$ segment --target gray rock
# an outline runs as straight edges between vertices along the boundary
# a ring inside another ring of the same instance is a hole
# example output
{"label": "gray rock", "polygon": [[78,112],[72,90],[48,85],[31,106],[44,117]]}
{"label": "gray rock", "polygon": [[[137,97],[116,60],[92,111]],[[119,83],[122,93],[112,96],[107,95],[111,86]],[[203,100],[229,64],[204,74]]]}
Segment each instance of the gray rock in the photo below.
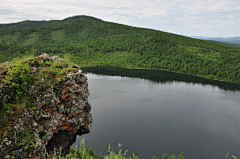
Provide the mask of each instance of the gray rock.
{"label": "gray rock", "polygon": [[45,60],[49,60],[50,58],[48,54],[44,53],[38,57]]}
{"label": "gray rock", "polygon": [[52,56],[51,59],[54,60],[60,61],[64,61],[64,59],[59,57],[60,56]]}

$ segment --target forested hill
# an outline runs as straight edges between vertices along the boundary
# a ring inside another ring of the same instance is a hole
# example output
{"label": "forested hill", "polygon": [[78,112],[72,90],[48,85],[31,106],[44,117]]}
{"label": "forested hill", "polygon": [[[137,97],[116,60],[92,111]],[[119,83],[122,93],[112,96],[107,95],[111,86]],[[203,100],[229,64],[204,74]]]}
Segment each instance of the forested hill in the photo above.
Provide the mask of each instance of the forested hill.
{"label": "forested hill", "polygon": [[71,54],[73,62],[80,64],[82,66],[97,66],[101,65],[108,66],[116,66],[132,68],[141,68],[169,70],[169,71],[196,75],[213,79],[222,80],[231,82],[240,83],[240,49],[236,47],[227,46],[220,44],[202,40],[195,39],[178,35],[150,29],[140,28],[104,21],[90,16],[74,16],[63,20],[41,21],[25,21],[17,23],[7,24],[0,24],[0,62],[10,61],[12,58],[31,53],[36,56],[45,52],[51,55],[57,55],[61,57],[67,53]]}

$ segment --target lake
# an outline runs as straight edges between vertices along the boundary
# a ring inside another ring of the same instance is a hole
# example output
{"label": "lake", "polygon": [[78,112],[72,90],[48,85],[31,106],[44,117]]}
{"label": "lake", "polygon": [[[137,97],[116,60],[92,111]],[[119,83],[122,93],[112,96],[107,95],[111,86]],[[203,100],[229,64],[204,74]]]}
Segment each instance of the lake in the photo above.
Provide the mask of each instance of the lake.
{"label": "lake", "polygon": [[142,159],[150,159],[154,156],[160,159],[164,153],[179,155],[180,153],[184,152],[184,156],[188,159],[213,159],[226,158],[229,151],[229,159],[233,155],[240,157],[240,86],[237,84],[215,81],[198,77],[162,71],[144,70],[133,70],[111,67],[112,68],[82,68],[88,78],[90,94],[89,101],[92,106],[92,114],[93,118],[92,133],[79,136],[73,146],[79,145],[81,140],[85,138],[85,144],[90,147],[100,155],[104,156],[108,154],[107,149],[109,142],[115,153],[118,153],[118,143],[122,144],[121,148],[124,150],[129,149],[127,156],[132,156],[133,153]]}

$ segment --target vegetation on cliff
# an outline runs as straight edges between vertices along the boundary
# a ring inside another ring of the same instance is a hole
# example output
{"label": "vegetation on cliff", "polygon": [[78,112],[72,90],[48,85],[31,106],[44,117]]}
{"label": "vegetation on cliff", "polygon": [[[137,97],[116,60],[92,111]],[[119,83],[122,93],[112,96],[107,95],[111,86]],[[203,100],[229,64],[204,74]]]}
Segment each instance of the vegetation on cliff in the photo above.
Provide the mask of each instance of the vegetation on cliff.
{"label": "vegetation on cliff", "polygon": [[70,62],[69,58],[66,54],[65,59],[55,56],[49,57],[49,55],[45,53],[37,57],[31,55],[20,58],[14,59],[10,62],[6,62],[0,65],[0,140],[0,158],[43,158],[48,151],[51,157],[55,147],[58,150],[61,146],[62,148],[64,156],[70,152],[70,146],[76,141],[76,135],[86,134],[91,132],[92,117],[90,112],[91,110],[91,106],[87,99],[88,99],[89,93],[87,79],[77,65]]}
{"label": "vegetation on cliff", "polygon": [[[72,71],[76,71],[77,65],[73,65],[69,60],[69,58],[66,54],[65,59],[60,58],[56,56],[49,61],[45,60],[41,57],[35,57],[32,55],[28,55],[21,58],[14,58],[11,62],[7,62],[0,64],[0,127],[0,144],[6,136],[14,136],[12,129],[14,125],[18,120],[23,112],[25,108],[34,110],[38,109],[33,102],[37,96],[42,95],[48,91],[50,86],[54,87],[54,92],[59,96],[62,92],[62,88],[61,84],[65,81],[68,72]],[[29,132],[27,131],[20,133],[21,142],[17,145],[21,147],[21,143],[24,143],[26,149],[29,149],[34,142],[34,136],[29,128]],[[58,60],[53,60],[56,58]]]}
{"label": "vegetation on cliff", "polygon": [[132,68],[156,69],[195,75],[212,79],[221,80],[231,82],[240,83],[240,49],[236,47],[227,46],[217,43],[185,37],[184,36],[148,29],[134,27],[103,21],[99,19],[87,16],[75,16],[63,20],[45,21],[26,21],[17,23],[0,25],[0,62],[4,62],[16,57],[30,52],[36,55],[40,55],[43,52],[53,55],[57,55],[61,57],[67,53],[71,54],[75,63],[81,64],[81,66],[116,66]]}
{"label": "vegetation on cliff", "polygon": [[[23,109],[31,105],[32,98],[36,98],[34,97],[46,91],[44,90],[51,85],[54,85],[56,90],[57,95],[61,93],[61,84],[66,78],[68,71],[72,70],[76,70],[77,66],[73,69],[73,64],[69,61],[69,57],[65,56],[65,60],[61,58],[61,61],[56,60],[46,61],[40,58],[34,57],[33,55],[29,55],[21,58],[17,58],[13,59],[10,63],[6,63],[0,64],[0,88],[2,89],[3,85],[7,85],[16,91],[10,93],[14,98],[10,100],[4,100],[2,95],[0,95],[0,108],[1,112],[0,117],[0,123],[2,124],[8,120],[9,115],[14,117],[14,110],[18,110]],[[35,96],[29,97],[29,89],[35,84],[35,92],[38,94],[32,94]],[[35,75],[32,74],[31,69],[36,69],[38,67],[40,72],[35,72]],[[34,106],[33,109],[37,109]],[[6,112],[7,114],[1,113]]]}

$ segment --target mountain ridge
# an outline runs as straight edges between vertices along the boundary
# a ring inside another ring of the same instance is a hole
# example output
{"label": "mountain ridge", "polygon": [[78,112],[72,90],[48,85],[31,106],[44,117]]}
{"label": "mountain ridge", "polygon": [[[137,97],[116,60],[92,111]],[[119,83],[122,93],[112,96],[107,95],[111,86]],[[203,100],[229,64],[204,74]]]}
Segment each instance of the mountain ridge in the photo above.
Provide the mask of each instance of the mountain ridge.
{"label": "mountain ridge", "polygon": [[0,62],[4,62],[10,60],[15,57],[30,53],[36,55],[45,52],[51,55],[57,55],[61,57],[65,54],[71,54],[74,62],[84,66],[115,66],[133,68],[166,70],[174,72],[189,74],[217,80],[224,80],[230,82],[240,83],[240,49],[232,45],[211,41],[201,40],[156,30],[152,29],[135,27],[125,25],[111,22],[107,22],[100,19],[88,16],[74,16],[61,20],[43,21],[33,22],[29,21],[20,23],[22,25],[10,24],[6,27],[0,28]]}
{"label": "mountain ridge", "polygon": [[[212,41],[221,42],[218,44],[221,44],[229,46],[233,46],[240,47],[240,36],[230,37],[216,37],[200,36],[190,36],[197,39]],[[232,45],[227,45],[230,44]]]}

